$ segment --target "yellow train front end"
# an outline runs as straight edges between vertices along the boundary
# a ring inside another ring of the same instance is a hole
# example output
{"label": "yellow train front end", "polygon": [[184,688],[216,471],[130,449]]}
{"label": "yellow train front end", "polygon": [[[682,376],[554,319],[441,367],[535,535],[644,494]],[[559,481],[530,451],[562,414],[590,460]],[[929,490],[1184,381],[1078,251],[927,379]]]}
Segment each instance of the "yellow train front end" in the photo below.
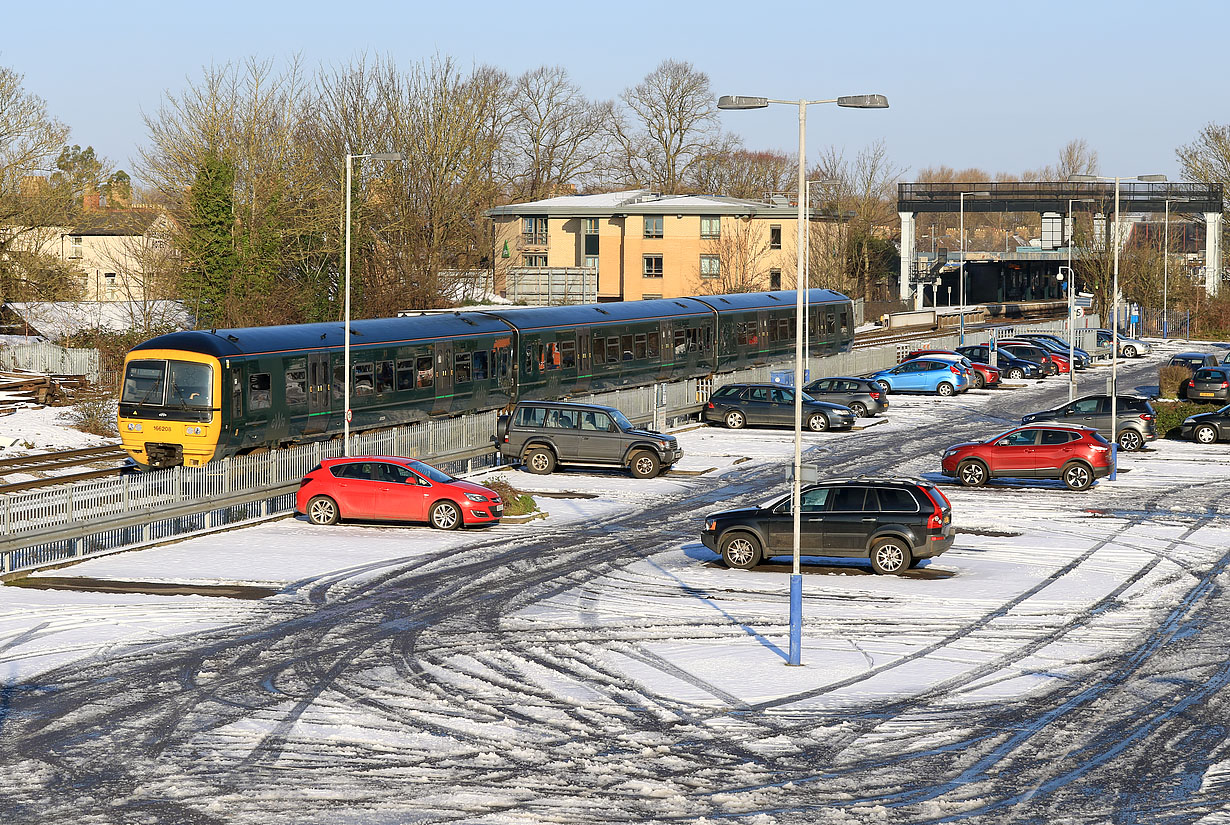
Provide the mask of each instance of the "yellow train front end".
{"label": "yellow train front end", "polygon": [[117,423],[123,448],[141,468],[157,469],[181,465],[202,466],[215,456],[220,435],[223,431],[222,388],[222,370],[218,359],[209,355],[182,350],[160,349],[136,349],[125,357],[124,376]]}

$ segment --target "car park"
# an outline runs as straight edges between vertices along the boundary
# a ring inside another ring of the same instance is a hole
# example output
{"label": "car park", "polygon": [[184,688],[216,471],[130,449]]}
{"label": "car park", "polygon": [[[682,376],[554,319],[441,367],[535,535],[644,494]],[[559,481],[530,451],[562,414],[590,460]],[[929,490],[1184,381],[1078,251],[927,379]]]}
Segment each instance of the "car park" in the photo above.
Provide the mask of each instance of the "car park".
{"label": "car park", "polygon": [[[937,556],[951,548],[955,536],[949,500],[936,488],[928,483],[905,480],[854,479],[830,481],[801,488],[799,518],[800,553],[807,556],[867,558],[876,574],[903,573],[923,559]],[[793,525],[792,494],[785,494],[758,506],[718,512],[707,516],[701,536],[702,544],[719,554],[730,568],[749,569],[772,556],[793,554]]]}
{"label": "car park", "polygon": [[[730,384],[714,390],[702,411],[702,419],[706,424],[723,425],[730,429],[740,429],[749,425],[793,426],[795,422],[795,397],[793,388],[775,384]],[[849,407],[815,399],[803,392],[802,403],[803,426],[814,433],[829,430],[848,430],[854,426],[856,415]]]}
{"label": "car park", "polygon": [[985,441],[960,443],[947,449],[942,458],[942,472],[957,479],[964,486],[981,487],[993,478],[1061,479],[1069,489],[1086,490],[1096,479],[1108,475],[1111,470],[1111,445],[1094,428],[1057,424],[1051,425],[1029,424],[1006,430]]}
{"label": "car park", "polygon": [[1077,350],[1070,353],[1067,346],[1062,346],[1049,338],[1037,337],[1030,335],[1017,335],[1012,340],[1040,347],[1056,360],[1061,373],[1069,371],[1067,365],[1074,363],[1076,369],[1081,370],[1088,368],[1091,364],[1091,360],[1083,351]]}
{"label": "car park", "polygon": [[1048,343],[1053,345],[1047,348],[1065,355],[1070,352],[1076,357],[1076,364],[1078,371],[1092,366],[1093,355],[1079,346],[1071,346],[1069,341],[1057,335],[1046,333],[1025,332],[1027,333],[1019,333],[1014,337],[1041,344]]}
{"label": "car park", "polygon": [[982,362],[972,361],[959,353],[951,350],[933,349],[924,349],[915,351],[907,355],[902,361],[931,356],[949,356],[962,359],[962,363],[968,366],[967,374],[971,381],[971,389],[997,388],[1001,382],[1001,373],[997,368]]}
{"label": "car park", "polygon": [[805,385],[804,390],[807,395],[815,399],[848,407],[859,417],[873,417],[887,410],[889,406],[887,395],[878,384],[868,378],[848,377],[832,377],[815,380]]}
{"label": "car park", "polygon": [[[996,343],[1002,350],[1006,347],[1027,347],[1034,348],[1042,352],[1054,365],[1054,374],[1066,374],[1070,372],[1071,366],[1066,353],[1059,353],[1046,346],[1041,342],[1019,339],[1007,339]],[[1027,353],[1023,356],[1032,360],[1031,355]]]}
{"label": "car park", "polygon": [[1190,400],[1203,402],[1222,401],[1230,401],[1230,367],[1217,366],[1197,369],[1191,378],[1183,384],[1183,395]]}
{"label": "car park", "polygon": [[637,478],[651,478],[668,469],[682,457],[683,452],[674,436],[636,427],[620,410],[610,406],[567,402],[524,401],[517,404],[511,415],[501,416],[497,423],[496,440],[502,457],[508,462],[520,462],[532,474],[550,474],[559,466],[619,467],[628,469]]}
{"label": "car park", "polygon": [[410,458],[383,456],[362,456],[326,459],[304,476],[296,496],[296,512],[305,514],[312,523],[322,525],[334,524],[343,519],[426,522],[435,528],[447,530],[463,526],[498,524],[503,512],[503,504],[498,494],[487,487],[454,478],[430,465]]}
{"label": "car park", "polygon": [[887,392],[933,392],[943,396],[951,396],[969,388],[970,382],[963,367],[951,361],[928,357],[915,359],[901,363],[895,367],[872,374],[870,378],[874,380]]}
{"label": "car park", "polygon": [[[1119,355],[1126,358],[1140,357],[1149,354],[1153,348],[1149,343],[1139,339],[1129,338],[1119,334],[1117,338]],[[1109,353],[1113,336],[1112,331],[1101,329],[1095,330],[1097,345],[1106,347]]]}
{"label": "car park", "polygon": [[[1042,364],[1015,357],[1006,352],[1000,351],[997,355],[997,367],[1003,377],[1012,380],[1044,377]],[[991,348],[987,345],[972,345],[957,348],[958,352],[968,358],[973,362],[989,363]]]}
{"label": "car park", "polygon": [[[1145,444],[1158,438],[1156,423],[1157,415],[1150,401],[1144,397],[1119,395],[1115,398],[1115,438],[1120,448],[1129,451],[1141,450]],[[1054,422],[1095,428],[1104,437],[1109,438],[1111,434],[1111,398],[1108,394],[1086,396],[1052,409],[1028,414],[1021,419],[1023,424]]]}
{"label": "car park", "polygon": [[1211,444],[1220,441],[1230,440],[1230,404],[1215,411],[1197,414],[1186,418],[1181,424],[1181,434],[1183,438],[1193,440],[1202,444]]}

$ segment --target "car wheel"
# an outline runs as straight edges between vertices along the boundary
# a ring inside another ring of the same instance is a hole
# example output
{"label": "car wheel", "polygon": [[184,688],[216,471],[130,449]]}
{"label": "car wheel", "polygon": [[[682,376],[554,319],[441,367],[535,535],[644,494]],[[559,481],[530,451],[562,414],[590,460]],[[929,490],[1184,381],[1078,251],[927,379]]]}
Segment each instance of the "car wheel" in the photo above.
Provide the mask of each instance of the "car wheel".
{"label": "car wheel", "polygon": [[1024,372],[1020,368],[1012,367],[1005,374],[1009,379],[1018,380],[1024,378]]}
{"label": "car wheel", "polygon": [[822,432],[829,429],[829,420],[823,413],[815,413],[809,417],[807,424],[810,431],[815,432]]}
{"label": "car wheel", "polygon": [[985,485],[989,475],[987,467],[981,461],[970,460],[959,463],[957,467],[957,476],[962,485],[970,487],[980,487]]}
{"label": "car wheel", "polygon": [[859,402],[853,402],[850,406],[850,408],[858,418],[868,417],[868,411],[865,405]]}
{"label": "car wheel", "polygon": [[736,410],[731,410],[726,414],[725,419],[726,426],[730,429],[740,429],[744,427],[746,423],[745,415],[740,411]]}
{"label": "car wheel", "polygon": [[877,383],[880,387],[883,392],[887,394],[891,391],[890,384],[885,380],[878,380]]}
{"label": "car wheel", "polygon": [[451,501],[440,501],[433,505],[429,514],[431,526],[437,529],[446,530],[456,529],[462,522],[462,517],[459,507]]}
{"label": "car wheel", "polygon": [[973,389],[983,389],[986,385],[986,381],[981,372],[974,371],[973,376]]}
{"label": "car wheel", "polygon": [[1090,466],[1081,462],[1073,462],[1065,467],[1062,472],[1062,480],[1069,489],[1076,490],[1086,490],[1093,482],[1093,474]]}
{"label": "car wheel", "polygon": [[1212,425],[1202,425],[1196,429],[1194,436],[1196,441],[1202,444],[1210,444],[1215,443],[1218,439],[1217,431]]}
{"label": "car wheel", "polygon": [[1138,354],[1137,349],[1131,345],[1127,345],[1123,347],[1123,353],[1124,357],[1129,358],[1135,358]]}
{"label": "car wheel", "polygon": [[954,395],[955,391],[953,385],[946,382],[942,382],[938,384],[936,391],[939,396],[948,397]]}
{"label": "car wheel", "polygon": [[870,557],[873,570],[878,574],[897,574],[910,568],[912,561],[912,555],[908,546],[898,538],[887,538],[878,540],[873,546]]}
{"label": "car wheel", "polygon": [[631,461],[630,468],[632,475],[638,478],[645,479],[649,479],[655,477],[661,471],[661,464],[657,456],[650,452],[646,451],[641,451],[634,454]]}
{"label": "car wheel", "polygon": [[1130,429],[1125,429],[1120,432],[1117,439],[1119,447],[1125,451],[1137,451],[1143,448],[1144,444],[1144,439],[1136,430]]}
{"label": "car wheel", "polygon": [[555,457],[551,450],[540,447],[530,450],[527,454],[525,460],[525,465],[530,472],[536,474],[550,474],[554,470],[556,463]]}
{"label": "car wheel", "polygon": [[319,525],[331,525],[337,523],[340,515],[338,507],[335,501],[327,496],[315,496],[309,500],[306,509],[306,514],[310,522]]}
{"label": "car wheel", "polygon": [[752,535],[740,532],[724,537],[721,543],[721,553],[723,560],[728,567],[738,569],[749,569],[757,565],[760,561],[762,552],[760,542]]}

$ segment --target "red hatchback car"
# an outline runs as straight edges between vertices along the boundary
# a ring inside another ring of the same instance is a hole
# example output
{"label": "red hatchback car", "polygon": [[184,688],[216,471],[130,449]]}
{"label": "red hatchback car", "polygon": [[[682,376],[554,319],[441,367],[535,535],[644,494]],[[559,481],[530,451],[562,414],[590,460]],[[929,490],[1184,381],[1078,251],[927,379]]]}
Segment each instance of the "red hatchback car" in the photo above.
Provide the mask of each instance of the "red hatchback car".
{"label": "red hatchback car", "polygon": [[984,442],[969,442],[951,446],[942,456],[942,473],[953,476],[965,486],[982,486],[992,477],[1061,479],[1072,490],[1086,490],[1095,479],[1108,475],[1111,469],[1111,444],[1094,429],[1081,426],[1049,424],[1035,424],[1011,428]]}
{"label": "red hatchback car", "polygon": [[454,478],[423,462],[408,458],[379,456],[326,459],[303,478],[296,497],[296,512],[305,514],[313,524],[333,524],[342,519],[400,520],[430,523],[432,527],[448,530],[463,525],[498,524],[503,510],[499,495],[487,487]]}

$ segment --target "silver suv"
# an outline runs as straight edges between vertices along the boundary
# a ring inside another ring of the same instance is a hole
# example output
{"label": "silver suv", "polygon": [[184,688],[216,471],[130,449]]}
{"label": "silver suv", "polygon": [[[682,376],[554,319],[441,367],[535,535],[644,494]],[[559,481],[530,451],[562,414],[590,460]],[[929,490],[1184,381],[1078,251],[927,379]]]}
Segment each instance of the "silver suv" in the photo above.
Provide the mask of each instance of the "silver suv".
{"label": "silver suv", "polygon": [[498,418],[496,438],[501,455],[507,462],[520,462],[532,473],[549,475],[558,465],[625,467],[637,478],[652,478],[676,463],[684,454],[674,436],[635,427],[620,410],[607,406],[565,402],[532,401],[518,403],[512,414]]}
{"label": "silver suv", "polygon": [[[1119,395],[1116,399],[1116,438],[1121,449],[1128,451],[1140,450],[1149,442],[1157,439],[1156,412],[1149,400],[1141,397]],[[1022,417],[1022,424],[1052,422],[1092,427],[1108,438],[1111,432],[1110,395],[1092,395],[1078,399],[1055,409],[1032,413]]]}

